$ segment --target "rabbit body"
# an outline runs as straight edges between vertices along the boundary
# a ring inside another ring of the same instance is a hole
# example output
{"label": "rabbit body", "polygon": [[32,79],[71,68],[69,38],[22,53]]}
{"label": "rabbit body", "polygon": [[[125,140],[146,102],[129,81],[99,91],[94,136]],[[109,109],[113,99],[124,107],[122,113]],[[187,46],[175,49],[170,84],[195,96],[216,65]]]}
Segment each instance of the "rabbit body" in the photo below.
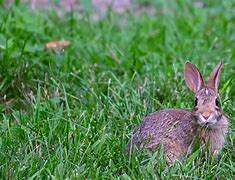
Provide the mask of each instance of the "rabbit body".
{"label": "rabbit body", "polygon": [[212,72],[207,83],[206,83],[196,66],[189,62],[186,62],[184,76],[187,85],[195,94],[195,105],[191,111],[189,111],[182,109],[167,109],[155,112],[144,118],[139,126],[134,131],[127,148],[130,153],[134,146],[138,149],[145,148],[155,152],[162,144],[166,161],[170,164],[174,163],[177,160],[186,155],[191,153],[195,145],[199,143],[201,151],[208,149],[214,154],[218,154],[224,145],[226,134],[228,130],[228,119],[223,114],[220,107],[218,91],[218,86],[220,71],[221,73],[222,61],[217,65]]}
{"label": "rabbit body", "polygon": [[227,131],[228,125],[227,118],[223,116],[220,120],[216,127],[212,128],[214,129],[202,127],[196,123],[194,114],[189,111],[181,109],[167,109],[152,113],[148,116],[144,118],[140,126],[135,129],[131,140],[128,145],[128,152],[136,145],[137,149],[144,148],[151,150],[153,152],[163,144],[163,148],[166,161],[170,164],[174,163],[178,159],[191,153],[193,147],[196,140],[198,139],[200,144],[202,148],[209,144],[210,151],[217,154],[222,148],[224,144],[224,139]]}

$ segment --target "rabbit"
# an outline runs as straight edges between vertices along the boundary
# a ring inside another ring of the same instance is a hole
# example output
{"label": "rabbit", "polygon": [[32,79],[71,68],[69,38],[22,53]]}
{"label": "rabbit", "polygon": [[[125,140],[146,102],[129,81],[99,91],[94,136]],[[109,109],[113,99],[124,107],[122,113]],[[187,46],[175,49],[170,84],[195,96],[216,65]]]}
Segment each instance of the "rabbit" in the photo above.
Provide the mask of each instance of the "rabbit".
{"label": "rabbit", "polygon": [[217,155],[223,147],[228,129],[228,120],[221,110],[219,100],[218,87],[220,74],[223,63],[222,61],[216,66],[210,75],[207,84],[204,80],[197,67],[189,61],[185,62],[184,76],[185,82],[189,89],[195,93],[195,104],[192,110],[190,111],[182,109],[165,109],[152,113],[143,119],[140,125],[135,129],[127,146],[127,151],[130,153],[135,146],[138,150],[144,148],[149,150],[152,152],[157,151],[161,146],[163,149],[165,161],[170,165],[191,153],[194,147],[199,143],[200,149],[204,152],[208,149],[213,155]]}

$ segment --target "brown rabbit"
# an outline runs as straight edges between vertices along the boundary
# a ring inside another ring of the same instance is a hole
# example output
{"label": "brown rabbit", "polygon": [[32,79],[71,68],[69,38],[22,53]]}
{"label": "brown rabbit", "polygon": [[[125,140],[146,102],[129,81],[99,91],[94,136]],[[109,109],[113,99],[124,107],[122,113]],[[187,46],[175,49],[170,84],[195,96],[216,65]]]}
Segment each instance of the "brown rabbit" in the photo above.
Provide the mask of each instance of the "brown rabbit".
{"label": "brown rabbit", "polygon": [[139,127],[137,127],[134,131],[131,139],[127,147],[129,153],[134,146],[138,149],[143,147],[152,151],[156,151],[162,144],[166,161],[171,164],[182,157],[190,154],[194,146],[196,140],[198,138],[201,149],[204,151],[207,146],[213,154],[218,154],[223,147],[228,127],[228,119],[222,114],[219,103],[218,96],[218,86],[220,73],[223,63],[221,62],[217,65],[211,74],[207,83],[207,85],[199,71],[191,62],[186,62],[185,65],[184,77],[187,85],[195,94],[195,105],[191,112],[183,109],[167,109],[152,113],[143,119]]}

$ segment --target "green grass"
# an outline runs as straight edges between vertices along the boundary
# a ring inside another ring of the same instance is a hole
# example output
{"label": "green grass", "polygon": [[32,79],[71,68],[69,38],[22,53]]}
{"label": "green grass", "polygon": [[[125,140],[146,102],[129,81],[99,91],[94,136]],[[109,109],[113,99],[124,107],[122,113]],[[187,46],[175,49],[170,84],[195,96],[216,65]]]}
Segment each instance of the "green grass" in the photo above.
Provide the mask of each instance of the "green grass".
{"label": "green grass", "polygon": [[[110,13],[102,21],[94,22],[89,19],[89,15],[84,12],[78,16],[76,12],[66,14],[64,18],[58,18],[54,12],[30,11],[26,7],[18,5],[7,10],[0,8],[0,108],[1,112],[0,125],[0,173],[1,179],[35,179],[43,179],[48,178],[57,179],[74,178],[140,179],[171,178],[178,179],[182,178],[203,179],[232,179],[235,175],[235,148],[234,144],[235,132],[235,82],[234,78],[235,72],[235,1],[207,1],[203,8],[197,7],[189,1],[153,1],[157,13],[153,16],[144,15],[136,16],[132,12],[122,15],[117,15]],[[161,154],[135,153],[130,158],[125,152],[125,147],[135,126],[139,124],[142,117],[153,111],[169,107],[190,109],[193,104],[193,94],[189,92],[183,79],[183,66],[186,60],[190,60],[197,65],[204,75],[208,77],[213,67],[223,58],[225,62],[221,78],[220,92],[224,111],[230,119],[230,127],[225,147],[217,160],[209,156],[199,157],[196,152],[186,160],[171,167],[166,166]],[[44,45],[48,40],[65,39],[71,41],[71,46],[62,53],[57,54],[44,50]]]}

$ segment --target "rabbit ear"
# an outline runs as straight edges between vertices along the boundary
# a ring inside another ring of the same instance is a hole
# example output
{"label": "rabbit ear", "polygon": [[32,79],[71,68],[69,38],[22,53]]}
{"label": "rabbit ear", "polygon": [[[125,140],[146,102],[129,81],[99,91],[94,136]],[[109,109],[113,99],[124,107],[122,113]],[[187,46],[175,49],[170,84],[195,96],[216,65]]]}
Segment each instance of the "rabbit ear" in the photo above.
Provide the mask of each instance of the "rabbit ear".
{"label": "rabbit ear", "polygon": [[194,66],[191,62],[187,61],[185,64],[185,67],[184,76],[187,86],[195,93],[200,90],[203,86],[205,86],[204,80],[201,74],[195,65]]}
{"label": "rabbit ear", "polygon": [[212,72],[209,77],[208,84],[207,83],[208,87],[209,87],[213,89],[217,92],[218,92],[218,88],[219,80],[221,69],[223,65],[223,61],[222,61],[218,64],[217,65]]}

